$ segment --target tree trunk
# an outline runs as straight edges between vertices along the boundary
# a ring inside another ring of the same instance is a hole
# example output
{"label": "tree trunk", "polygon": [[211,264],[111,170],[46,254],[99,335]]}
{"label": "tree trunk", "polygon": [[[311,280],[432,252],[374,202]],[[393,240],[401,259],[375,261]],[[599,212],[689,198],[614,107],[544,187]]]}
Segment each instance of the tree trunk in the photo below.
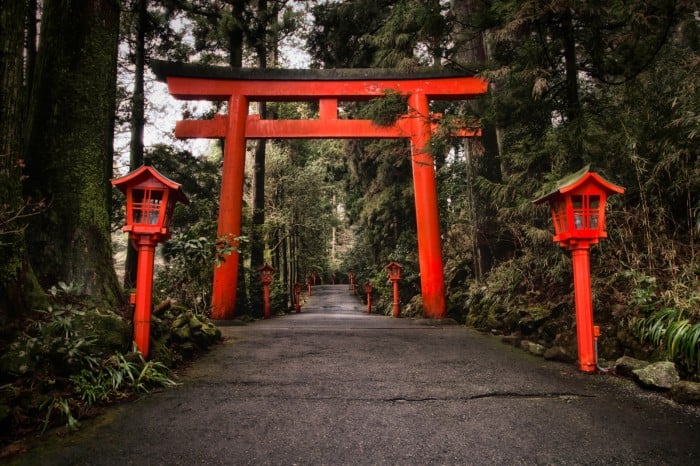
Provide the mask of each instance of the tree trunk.
{"label": "tree trunk", "polygon": [[[265,245],[263,235],[263,229],[265,221],[265,166],[267,142],[264,138],[256,141],[254,154],[253,179],[251,246],[251,267],[257,267],[263,265]],[[256,30],[256,36],[250,38],[254,45],[257,54],[258,68],[263,69],[267,68],[267,34],[269,18],[267,0],[258,0],[257,4],[258,16],[258,22]],[[262,119],[267,118],[267,109],[265,101],[259,103],[259,112]]]}
{"label": "tree trunk", "polygon": [[[493,181],[500,181],[502,177],[500,165],[499,129],[494,126],[484,126],[482,130],[482,136],[480,142],[484,150],[474,150],[480,143],[472,140],[466,140],[464,144],[469,198],[469,205],[468,209],[473,259],[473,272],[476,279],[481,279],[490,268],[493,262],[493,255],[491,246],[486,239],[489,235],[479,213],[485,214],[483,206],[478,206],[479,200],[473,187],[474,179],[479,175]],[[483,31],[465,25],[473,23],[472,18],[478,11],[480,2],[473,0],[460,1],[452,0],[451,7],[456,19],[455,26],[455,32],[456,42],[461,45],[454,59],[470,68],[476,68],[487,60],[487,52]],[[468,103],[473,111],[478,114],[480,109],[479,100],[474,100]]]}
{"label": "tree trunk", "polygon": [[[132,171],[138,168],[143,164],[144,154],[144,145],[143,138],[145,119],[144,73],[145,67],[145,40],[148,17],[147,16],[148,0],[137,0],[135,7],[136,25],[134,49],[134,85],[131,103],[131,128],[130,151],[130,170]],[[127,251],[124,280],[124,288],[130,289],[135,287],[137,275],[137,252],[133,247],[131,242],[127,242]]]}
{"label": "tree trunk", "polygon": [[25,101],[26,89],[23,83],[23,67],[24,19],[27,13],[25,0],[4,0],[0,9],[0,201],[0,285],[0,327],[5,327],[8,321],[21,315],[27,310],[45,303],[44,297],[29,263],[25,242],[22,216],[30,213],[25,207],[21,192],[22,161],[21,152],[23,137],[22,131],[25,112]]}
{"label": "tree trunk", "polygon": [[582,117],[582,109],[579,96],[578,75],[578,63],[576,53],[576,44],[571,13],[568,11],[563,14],[561,24],[562,44],[565,63],[566,101],[566,118],[573,133],[570,139],[572,146],[567,159],[568,165],[568,171],[574,171],[580,169],[583,164],[583,148],[582,127],[584,123]]}
{"label": "tree trunk", "polygon": [[47,210],[31,223],[28,237],[31,262],[43,286],[50,286],[61,281],[83,286],[85,293],[111,305],[121,303],[123,298],[113,266],[110,236],[110,208],[113,155],[113,135],[116,89],[116,71],[119,24],[119,3],[114,0],[95,0],[87,2],[72,0],[45,0],[38,56],[30,108],[29,136],[27,145],[28,191],[36,199],[45,199]]}

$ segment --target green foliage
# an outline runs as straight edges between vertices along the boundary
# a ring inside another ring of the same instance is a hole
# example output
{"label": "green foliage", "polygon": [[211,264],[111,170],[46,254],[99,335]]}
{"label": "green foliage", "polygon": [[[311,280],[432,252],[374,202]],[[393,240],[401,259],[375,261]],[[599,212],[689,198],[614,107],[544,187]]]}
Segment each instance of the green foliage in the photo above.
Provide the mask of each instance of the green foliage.
{"label": "green foliage", "polygon": [[391,126],[397,121],[399,117],[407,113],[407,97],[397,92],[390,90],[385,90],[383,97],[371,100],[365,105],[361,109],[358,113],[360,118],[372,120],[377,126]]}
{"label": "green foliage", "polygon": [[638,312],[629,319],[629,326],[641,343],[648,343],[654,348],[662,350],[664,357],[677,362],[690,373],[697,374],[700,367],[700,314],[698,310],[700,303],[700,294],[696,288],[696,278],[693,270],[681,274],[675,279],[660,284],[658,278],[635,271],[631,271],[626,274],[633,279],[633,287],[630,293],[632,303]]}
{"label": "green foliage", "polygon": [[169,370],[164,364],[158,361],[145,361],[140,352],[134,351],[136,357],[129,361],[124,354],[115,354],[103,361],[99,368],[85,369],[70,377],[76,394],[89,405],[99,402],[106,402],[130,396],[132,392],[148,392],[151,388],[173,386],[177,384],[168,375]]}
{"label": "green foliage", "polygon": [[168,245],[165,265],[158,271],[154,284],[155,298],[161,300],[171,298],[199,313],[205,313],[209,306],[211,294],[211,286],[214,268],[222,264],[234,252],[240,252],[238,245],[246,238],[223,238],[213,239],[206,237],[194,237],[192,232],[188,231],[176,235],[169,241]]}
{"label": "green foliage", "polygon": [[636,319],[632,323],[633,330],[642,343],[649,342],[655,347],[662,347],[670,360],[678,360],[690,371],[697,372],[700,368],[700,321],[693,320],[682,310],[670,308],[665,308],[655,312],[649,317]]}
{"label": "green foliage", "polygon": [[[64,424],[71,429],[79,428],[79,420],[93,412],[93,406],[133,397],[136,393],[144,393],[158,387],[174,386],[167,364],[174,366],[177,361],[187,358],[220,340],[222,334],[206,317],[175,307],[153,314],[151,325],[151,360],[146,361],[133,345],[131,323],[116,314],[90,307],[82,293],[82,287],[70,284],[60,283],[49,291],[51,305],[45,310],[35,312],[22,328],[15,339],[2,348],[0,355],[0,390],[3,396],[2,408],[3,422],[10,426],[11,432],[43,431],[49,427]],[[0,443],[8,439],[3,437]]]}

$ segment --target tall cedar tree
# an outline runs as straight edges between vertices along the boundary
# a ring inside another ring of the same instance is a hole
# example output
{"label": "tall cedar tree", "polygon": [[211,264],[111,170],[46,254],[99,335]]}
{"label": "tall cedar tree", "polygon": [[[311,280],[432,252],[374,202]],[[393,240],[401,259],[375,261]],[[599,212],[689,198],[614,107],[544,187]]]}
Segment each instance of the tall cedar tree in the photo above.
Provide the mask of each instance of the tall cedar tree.
{"label": "tall cedar tree", "polygon": [[[145,108],[144,77],[146,57],[146,34],[148,26],[148,0],[136,0],[133,5],[134,14],[133,37],[133,43],[134,81],[131,105],[129,167],[131,171],[135,170],[143,164],[144,158],[144,144]],[[130,242],[127,246],[127,254],[125,263],[124,286],[127,289],[135,287],[137,275],[137,252]]]}
{"label": "tall cedar tree", "polygon": [[113,151],[112,147],[116,90],[116,69],[119,26],[119,3],[115,0],[46,0],[44,4],[39,50],[30,104],[29,134],[27,148],[27,192],[35,199],[44,199],[47,206],[45,211],[31,223],[28,238],[30,258],[42,285],[49,286],[61,281],[82,286],[87,294],[109,304],[117,304],[123,300],[113,266],[110,236],[110,209]]}
{"label": "tall cedar tree", "polygon": [[0,6],[0,183],[0,327],[6,328],[7,321],[20,315],[26,310],[42,302],[41,292],[29,263],[24,240],[23,217],[30,213],[30,207],[22,200],[21,183],[23,161],[21,156],[23,120],[25,114],[26,88],[23,84],[24,27],[24,19],[26,15],[26,2],[22,0],[3,0]]}

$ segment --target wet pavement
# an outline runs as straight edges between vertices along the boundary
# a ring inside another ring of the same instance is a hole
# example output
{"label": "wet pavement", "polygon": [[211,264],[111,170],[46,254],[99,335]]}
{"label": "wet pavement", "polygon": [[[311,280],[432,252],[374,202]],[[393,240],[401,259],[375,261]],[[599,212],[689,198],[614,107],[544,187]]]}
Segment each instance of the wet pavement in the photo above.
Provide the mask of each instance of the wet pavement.
{"label": "wet pavement", "polygon": [[107,414],[84,424],[82,431],[62,438],[52,438],[17,460],[16,464],[109,465],[271,464],[275,465],[576,464],[698,464],[700,460],[700,411],[696,408],[681,407],[652,392],[643,391],[624,378],[579,373],[574,365],[547,362],[458,325],[421,319],[398,319],[366,313],[366,307],[348,291],[348,285],[317,286],[300,313],[239,326],[222,326],[225,341],[187,369],[179,376],[180,385],[110,409]]}

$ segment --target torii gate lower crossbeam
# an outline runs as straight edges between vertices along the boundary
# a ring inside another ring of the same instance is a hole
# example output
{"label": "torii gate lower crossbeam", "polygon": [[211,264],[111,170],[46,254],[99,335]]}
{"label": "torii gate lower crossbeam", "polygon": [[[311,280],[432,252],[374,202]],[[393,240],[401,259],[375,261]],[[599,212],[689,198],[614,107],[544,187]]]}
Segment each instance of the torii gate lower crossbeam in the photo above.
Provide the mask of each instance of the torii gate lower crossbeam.
{"label": "torii gate lower crossbeam", "polygon": [[[430,318],[446,318],[444,275],[442,261],[434,162],[429,150],[431,134],[439,117],[429,113],[429,99],[454,100],[472,98],[487,91],[487,82],[469,75],[442,70],[418,70],[408,74],[390,70],[362,69],[338,70],[252,70],[157,62],[152,67],[158,78],[168,83],[169,92],[178,99],[228,101],[228,115],[220,115],[211,120],[185,120],[177,123],[175,133],[178,138],[225,138],[218,230],[219,237],[240,237],[246,139],[263,138],[410,138],[422,293],[424,316]],[[338,118],[338,102],[382,98],[389,90],[408,97],[408,113],[391,125],[379,126],[368,120],[346,120]],[[217,319],[230,319],[234,317],[238,271],[238,256],[235,252],[220,266],[215,269],[212,299],[212,318]],[[250,101],[319,101],[319,118],[315,120],[261,120],[258,115],[248,115]],[[454,134],[461,137],[478,136],[479,129],[465,128]]]}

